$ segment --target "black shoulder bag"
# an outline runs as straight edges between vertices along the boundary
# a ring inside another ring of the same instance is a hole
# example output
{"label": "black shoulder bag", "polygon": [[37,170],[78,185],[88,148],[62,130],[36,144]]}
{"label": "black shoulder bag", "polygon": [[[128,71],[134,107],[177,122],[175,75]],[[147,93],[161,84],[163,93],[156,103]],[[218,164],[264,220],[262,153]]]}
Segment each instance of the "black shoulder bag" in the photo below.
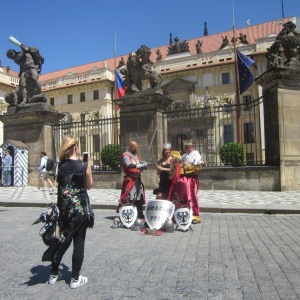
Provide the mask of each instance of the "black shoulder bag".
{"label": "black shoulder bag", "polygon": [[83,173],[84,183],[85,193],[83,196],[85,201],[84,210],[85,208],[85,213],[87,216],[87,227],[89,228],[93,228],[95,219],[95,213],[94,209],[92,209],[86,187],[86,173],[87,165],[84,163],[82,163],[83,167]]}

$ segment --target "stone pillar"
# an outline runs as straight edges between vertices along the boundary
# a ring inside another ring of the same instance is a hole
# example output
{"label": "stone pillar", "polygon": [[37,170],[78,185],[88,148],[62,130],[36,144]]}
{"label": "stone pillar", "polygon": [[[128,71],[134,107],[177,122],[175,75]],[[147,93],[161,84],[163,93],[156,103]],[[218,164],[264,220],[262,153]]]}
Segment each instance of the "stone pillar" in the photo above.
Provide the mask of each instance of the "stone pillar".
{"label": "stone pillar", "polygon": [[286,67],[272,69],[263,74],[255,80],[263,87],[264,101],[264,118],[266,149],[265,147],[266,164],[276,165],[280,167],[280,183],[282,191],[289,191],[300,190],[300,101],[300,70]]}
{"label": "stone pillar", "polygon": [[54,107],[46,103],[37,103],[33,104],[29,104],[22,106],[9,108],[6,114],[0,116],[0,121],[2,121],[4,125],[3,129],[4,131],[4,141],[9,140],[14,140],[21,141],[28,146],[28,157],[29,185],[37,185],[37,172],[33,172],[40,165],[40,152],[45,151],[50,158],[55,158],[56,154],[54,150],[52,135],[52,129],[51,125],[63,118],[64,114],[60,113],[54,109]]}
{"label": "stone pillar", "polygon": [[[129,142],[133,140],[137,142],[139,146],[139,155],[141,159],[150,162],[156,162],[161,156],[162,146],[165,141],[164,136],[164,132],[166,132],[166,123],[163,117],[163,113],[167,107],[171,104],[172,100],[157,91],[147,90],[148,91],[138,92],[132,95],[126,96],[114,101],[114,103],[120,106],[120,142],[122,152],[126,150],[128,147]],[[144,185],[154,187],[157,183],[156,172],[150,172],[148,171],[143,174]],[[152,168],[154,171],[154,164]]]}

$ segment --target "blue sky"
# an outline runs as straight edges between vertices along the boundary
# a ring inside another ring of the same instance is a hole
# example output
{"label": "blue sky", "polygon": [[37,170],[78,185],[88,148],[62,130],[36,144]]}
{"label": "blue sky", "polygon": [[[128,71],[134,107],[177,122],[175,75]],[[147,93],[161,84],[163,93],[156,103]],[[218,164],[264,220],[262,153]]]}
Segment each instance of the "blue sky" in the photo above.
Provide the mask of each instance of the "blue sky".
{"label": "blue sky", "polygon": [[[170,32],[181,40],[195,38],[203,36],[204,28],[204,22],[206,20],[209,34],[213,34],[232,29],[233,21],[232,0],[203,1],[199,0],[154,0],[150,1],[140,0],[115,1],[95,0],[17,0],[13,1],[1,1],[0,8],[0,57],[3,66],[9,65],[12,69],[18,71],[18,66],[12,61],[6,57],[6,51],[11,48],[17,50],[19,48],[8,41],[8,36],[13,36],[23,43],[29,46],[36,46],[45,58],[42,74],[113,57],[116,37],[116,56],[127,54],[138,49],[140,45],[144,44],[151,48],[168,44]],[[284,5],[284,17],[300,16],[300,6],[295,0],[234,0],[234,7],[235,23],[237,28],[245,27],[249,18],[252,25],[282,18],[282,1]]]}

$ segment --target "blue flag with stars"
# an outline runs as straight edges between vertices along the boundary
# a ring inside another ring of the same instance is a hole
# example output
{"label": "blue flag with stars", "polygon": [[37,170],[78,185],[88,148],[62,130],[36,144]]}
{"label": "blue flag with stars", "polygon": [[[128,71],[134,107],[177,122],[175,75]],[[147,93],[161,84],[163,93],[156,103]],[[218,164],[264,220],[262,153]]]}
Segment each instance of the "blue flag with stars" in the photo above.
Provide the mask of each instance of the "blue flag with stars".
{"label": "blue flag with stars", "polygon": [[236,49],[237,55],[238,66],[239,76],[240,94],[244,93],[252,84],[254,79],[253,76],[253,75],[250,70],[250,68],[255,62],[255,61],[243,54],[237,50]]}

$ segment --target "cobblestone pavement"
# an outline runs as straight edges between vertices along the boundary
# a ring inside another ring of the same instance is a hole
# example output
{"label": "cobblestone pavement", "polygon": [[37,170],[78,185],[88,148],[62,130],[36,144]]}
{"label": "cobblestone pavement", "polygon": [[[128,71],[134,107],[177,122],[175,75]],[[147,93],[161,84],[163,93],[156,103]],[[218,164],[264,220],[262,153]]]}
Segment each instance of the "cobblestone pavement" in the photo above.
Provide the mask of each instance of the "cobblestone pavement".
{"label": "cobblestone pavement", "polygon": [[[296,213],[300,212],[300,191],[290,192],[271,192],[249,191],[221,191],[199,190],[198,194],[200,203],[201,212],[247,212],[262,213],[268,211],[272,213]],[[28,186],[24,187],[0,187],[0,205],[7,206],[45,206],[53,200],[53,196],[48,190],[35,192],[36,188]],[[110,189],[91,189],[89,192],[91,202],[95,208],[102,208],[115,209],[117,205],[120,194],[120,190]],[[146,199],[155,199],[151,190],[146,190]]]}
{"label": "cobblestone pavement", "polygon": [[48,262],[41,262],[41,255],[47,249],[38,234],[41,224],[30,225],[44,210],[40,207],[2,207],[0,211],[1,266],[0,271],[1,280],[0,299],[130,299],[216,299],[245,300],[260,299],[300,299],[300,214],[281,215],[226,213],[202,213],[202,224],[193,225],[193,229],[186,232],[176,231],[158,236],[146,236],[128,229],[110,229],[115,214],[114,210],[97,209],[95,227],[87,231],[85,259],[81,273],[89,278],[89,282],[84,286],[74,290],[69,288],[71,273],[71,249],[68,250],[62,261],[61,268],[63,278],[54,285],[47,284],[50,267]]}

